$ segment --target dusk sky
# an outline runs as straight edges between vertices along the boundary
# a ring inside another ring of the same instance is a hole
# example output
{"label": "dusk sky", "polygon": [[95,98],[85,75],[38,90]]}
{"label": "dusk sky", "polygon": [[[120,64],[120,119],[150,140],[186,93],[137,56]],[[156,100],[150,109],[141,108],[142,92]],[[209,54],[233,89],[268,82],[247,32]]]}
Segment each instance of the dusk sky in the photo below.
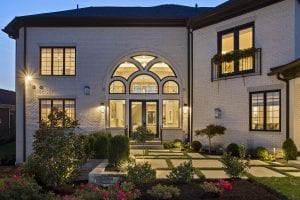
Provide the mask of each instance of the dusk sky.
{"label": "dusk sky", "polygon": [[[199,7],[209,7],[219,5],[227,0],[170,0],[166,1],[156,0],[147,0],[149,1],[141,0],[2,0],[2,4],[0,8],[0,26],[2,30],[15,16],[20,16],[39,13],[59,11],[62,10],[75,9],[78,3],[80,8],[84,7],[95,6],[153,6],[163,4],[178,4],[190,6],[195,6],[196,2]],[[9,38],[5,33],[1,31],[0,36],[0,88],[5,89],[11,90],[15,90],[15,41]]]}

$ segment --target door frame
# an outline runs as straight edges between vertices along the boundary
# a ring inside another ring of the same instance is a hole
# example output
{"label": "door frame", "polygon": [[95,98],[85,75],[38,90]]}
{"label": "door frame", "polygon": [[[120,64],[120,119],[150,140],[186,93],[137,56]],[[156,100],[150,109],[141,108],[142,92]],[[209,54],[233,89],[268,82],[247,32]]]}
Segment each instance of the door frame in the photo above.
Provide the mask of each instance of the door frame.
{"label": "door frame", "polygon": [[159,138],[159,100],[154,100],[136,99],[130,99],[129,102],[129,137],[131,137],[132,129],[132,117],[131,119],[132,111],[132,103],[135,102],[141,102],[142,104],[142,122],[143,124],[146,123],[146,103],[149,102],[156,102],[156,131],[155,138]]}

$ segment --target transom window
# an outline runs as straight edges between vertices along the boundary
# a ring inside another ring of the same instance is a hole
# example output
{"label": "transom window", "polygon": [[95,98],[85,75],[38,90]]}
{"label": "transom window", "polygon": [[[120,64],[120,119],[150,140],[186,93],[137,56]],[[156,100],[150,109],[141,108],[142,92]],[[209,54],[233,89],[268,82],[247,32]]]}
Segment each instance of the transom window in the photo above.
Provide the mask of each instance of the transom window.
{"label": "transom window", "polygon": [[175,77],[175,74],[168,64],[167,64],[163,62],[160,62],[156,63],[151,67],[149,71],[150,71],[157,75],[161,80],[165,78],[166,77]]}
{"label": "transom window", "polygon": [[163,93],[166,94],[177,94],[179,93],[179,89],[178,84],[174,81],[168,81],[164,83],[163,88]]}
{"label": "transom window", "polygon": [[138,71],[139,71],[138,67],[133,64],[134,63],[129,62],[125,62],[121,64],[120,64],[118,68],[116,70],[113,75],[113,77],[122,77],[127,80],[132,74]]}
{"label": "transom window", "polygon": [[258,92],[250,93],[250,130],[255,131],[280,131],[281,127],[280,111],[281,109],[281,95],[280,90],[275,90],[277,91],[270,91]]}
{"label": "transom window", "polygon": [[135,56],[132,58],[139,62],[142,66],[144,68],[146,67],[148,63],[155,59],[155,58],[154,56],[144,55],[138,55],[140,56]]}
{"label": "transom window", "polygon": [[109,91],[111,92],[109,93],[125,93],[125,86],[123,82],[121,81],[113,81],[114,82],[111,82]]}
{"label": "transom window", "polygon": [[130,87],[130,93],[144,93],[142,94],[148,93],[152,94],[153,93],[158,93],[158,85],[154,78],[148,75],[140,75],[138,76],[132,80]]}
{"label": "transom window", "polygon": [[41,47],[40,52],[40,71],[41,75],[45,75],[66,76],[71,76],[75,75],[76,71],[76,48],[74,47]]}

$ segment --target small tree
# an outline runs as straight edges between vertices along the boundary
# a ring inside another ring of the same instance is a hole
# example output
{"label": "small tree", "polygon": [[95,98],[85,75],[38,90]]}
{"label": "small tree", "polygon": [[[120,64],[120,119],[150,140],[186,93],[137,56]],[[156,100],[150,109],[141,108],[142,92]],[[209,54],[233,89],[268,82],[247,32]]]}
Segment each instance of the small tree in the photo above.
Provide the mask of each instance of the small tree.
{"label": "small tree", "polygon": [[222,135],[225,134],[226,129],[225,127],[211,124],[212,125],[208,125],[205,129],[199,130],[197,130],[195,131],[196,135],[207,136],[209,141],[209,155],[211,152],[211,139],[216,136],[218,135]]}
{"label": "small tree", "polygon": [[136,131],[134,131],[132,135],[132,139],[136,140],[137,142],[142,143],[143,147],[143,157],[145,153],[145,149],[144,146],[147,140],[148,141],[153,140],[154,138],[154,133],[149,129],[148,129],[145,127],[140,126],[140,127],[137,128]]}

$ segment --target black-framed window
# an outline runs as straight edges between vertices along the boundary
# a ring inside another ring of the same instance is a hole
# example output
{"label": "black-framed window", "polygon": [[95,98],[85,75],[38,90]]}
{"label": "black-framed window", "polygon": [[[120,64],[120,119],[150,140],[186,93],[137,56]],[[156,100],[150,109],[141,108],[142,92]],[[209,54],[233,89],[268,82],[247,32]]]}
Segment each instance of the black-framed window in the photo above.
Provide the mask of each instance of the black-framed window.
{"label": "black-framed window", "polygon": [[280,131],[281,129],[281,91],[279,90],[274,90],[270,91],[254,92],[250,93],[250,130],[253,131]]}
{"label": "black-framed window", "polygon": [[[232,28],[224,31],[218,32],[218,54],[223,55],[236,51],[254,48],[255,44],[255,29],[254,22],[252,22],[247,24]],[[253,56],[249,56],[229,62],[223,62],[219,67],[219,76],[238,75],[240,74],[251,73],[255,71],[254,60],[255,59]]]}
{"label": "black-framed window", "polygon": [[[49,121],[48,116],[52,113],[54,109],[57,109],[59,111],[64,111],[66,114],[70,119],[75,121],[76,119],[76,100],[74,99],[40,99],[40,114],[39,119],[40,123],[42,122],[46,123]],[[62,124],[63,126],[63,121]]]}
{"label": "black-framed window", "polygon": [[40,75],[57,76],[75,76],[76,74],[76,48],[74,47],[41,47],[40,50]]}

